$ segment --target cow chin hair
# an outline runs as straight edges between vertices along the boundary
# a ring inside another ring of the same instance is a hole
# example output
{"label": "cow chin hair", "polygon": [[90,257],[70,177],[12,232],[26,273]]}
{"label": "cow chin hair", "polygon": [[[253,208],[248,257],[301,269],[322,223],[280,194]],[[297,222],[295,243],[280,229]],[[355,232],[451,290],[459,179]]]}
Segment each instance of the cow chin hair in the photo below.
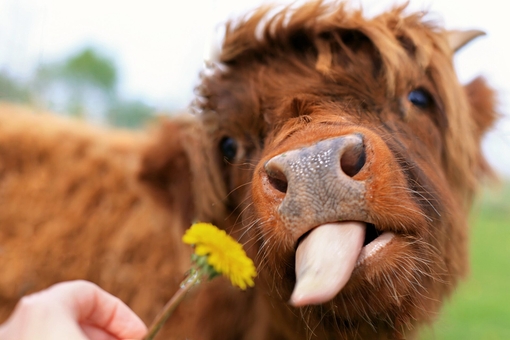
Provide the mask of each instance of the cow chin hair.
{"label": "cow chin hair", "polygon": [[[439,249],[428,240],[418,236],[406,236],[399,242],[388,247],[383,260],[376,255],[355,269],[349,282],[332,301],[316,306],[306,306],[295,310],[289,306],[283,307],[293,314],[298,314],[304,329],[312,335],[316,333],[333,334],[343,333],[346,339],[355,338],[361,334],[365,334],[367,325],[376,333],[392,334],[393,338],[399,338],[414,331],[416,319],[426,323],[433,320],[440,305],[441,297],[451,292],[458,277],[452,275],[449,267]],[[269,291],[270,298],[280,303],[289,300],[295,280],[292,249],[288,249],[287,255],[281,245],[285,242],[279,242],[277,235],[269,234],[261,244],[257,259],[263,286]],[[261,239],[260,235],[253,238]]]}

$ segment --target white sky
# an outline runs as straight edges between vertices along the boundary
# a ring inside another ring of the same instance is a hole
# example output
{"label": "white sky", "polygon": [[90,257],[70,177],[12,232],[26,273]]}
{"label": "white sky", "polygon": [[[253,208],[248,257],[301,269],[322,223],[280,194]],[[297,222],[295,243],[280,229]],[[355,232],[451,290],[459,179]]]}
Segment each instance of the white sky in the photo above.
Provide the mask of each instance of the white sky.
{"label": "white sky", "polygon": [[[184,108],[191,100],[208,42],[218,24],[263,2],[259,0],[198,0],[176,1],[147,0],[143,1],[93,0],[0,0],[0,70],[6,70],[13,76],[28,77],[40,63],[61,58],[87,45],[98,46],[116,60],[121,71],[120,90],[124,95],[142,99],[152,106],[162,109],[173,109]],[[460,79],[465,83],[478,75],[484,75],[499,92],[501,111],[507,115],[485,142],[485,150],[491,163],[501,172],[510,175],[510,61],[510,48],[508,36],[510,29],[508,14],[510,3],[498,0],[411,0],[410,9],[415,10],[429,10],[434,13],[431,17],[440,21],[448,28],[479,28],[489,33],[461,51],[455,59]],[[366,12],[373,15],[389,7],[396,1],[386,0],[360,0]]]}

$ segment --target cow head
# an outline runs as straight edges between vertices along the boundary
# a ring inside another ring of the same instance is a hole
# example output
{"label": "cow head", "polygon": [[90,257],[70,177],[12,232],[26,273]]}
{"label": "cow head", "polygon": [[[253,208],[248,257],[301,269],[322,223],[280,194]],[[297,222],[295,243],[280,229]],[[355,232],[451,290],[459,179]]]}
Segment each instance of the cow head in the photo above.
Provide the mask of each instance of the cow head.
{"label": "cow head", "polygon": [[480,139],[495,119],[493,93],[480,78],[465,87],[459,84],[452,63],[453,53],[471,38],[458,33],[449,33],[424,20],[422,14],[405,15],[401,7],[371,19],[364,19],[360,12],[348,11],[343,5],[314,2],[295,9],[287,8],[275,14],[273,8],[262,8],[236,23],[228,24],[219,60],[210,64],[203,74],[195,107],[211,162],[206,164],[221,182],[215,201],[219,213],[209,212],[208,217],[242,240],[258,265],[260,275],[258,286],[269,299],[279,333],[295,339],[300,334],[327,336],[391,337],[408,336],[415,324],[429,321],[467,268],[467,213],[479,179],[490,171],[480,152]]}

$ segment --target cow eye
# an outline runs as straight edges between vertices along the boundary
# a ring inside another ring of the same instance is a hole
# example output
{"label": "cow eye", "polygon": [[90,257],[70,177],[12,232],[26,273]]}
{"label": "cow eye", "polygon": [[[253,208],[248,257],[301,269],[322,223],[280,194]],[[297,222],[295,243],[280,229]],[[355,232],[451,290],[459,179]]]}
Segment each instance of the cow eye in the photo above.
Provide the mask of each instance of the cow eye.
{"label": "cow eye", "polygon": [[408,94],[408,100],[414,105],[418,107],[423,109],[427,108],[432,104],[432,100],[431,95],[425,90],[421,89],[417,89],[412,91]]}
{"label": "cow eye", "polygon": [[222,138],[219,144],[220,150],[224,157],[227,161],[230,161],[234,160],[237,153],[238,147],[236,140],[230,137],[226,137]]}

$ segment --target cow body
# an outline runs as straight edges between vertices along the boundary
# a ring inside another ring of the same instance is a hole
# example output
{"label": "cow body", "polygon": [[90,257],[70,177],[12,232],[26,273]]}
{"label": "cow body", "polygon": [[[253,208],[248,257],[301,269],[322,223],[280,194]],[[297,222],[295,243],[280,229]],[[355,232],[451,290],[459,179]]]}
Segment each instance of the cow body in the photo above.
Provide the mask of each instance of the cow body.
{"label": "cow body", "polygon": [[[65,125],[48,132],[28,129],[34,117],[13,128],[6,125],[0,139],[2,174],[0,193],[2,197],[0,228],[7,274],[0,283],[1,297],[10,308],[21,294],[64,279],[83,278],[91,280],[127,301],[147,323],[176,288],[187,266],[189,253],[180,243],[180,236],[192,220],[213,222],[244,243],[259,272],[255,288],[240,293],[221,279],[201,285],[181,306],[161,337],[213,339],[386,339],[414,337],[418,325],[431,322],[442,304],[467,270],[467,214],[479,180],[490,172],[480,152],[480,140],[495,118],[493,93],[480,78],[464,87],[459,84],[452,66],[452,55],[463,43],[452,46],[449,33],[424,21],[421,15],[405,15],[401,7],[369,20],[341,5],[316,2],[274,13],[265,7],[228,26],[219,59],[210,63],[197,90],[196,116],[162,123],[157,133],[146,135],[114,133],[69,134],[79,128]],[[14,118],[4,115],[1,120],[17,122]]]}
{"label": "cow body", "polygon": [[[137,156],[147,139],[143,135],[124,132],[99,131],[85,125],[44,114],[35,114],[30,110],[3,104],[0,118],[1,140],[0,144],[1,184],[0,233],[2,278],[0,283],[1,319],[5,319],[13,306],[22,295],[63,280],[86,278],[99,284],[108,290],[116,292],[121,298],[130,302],[142,315],[153,309],[154,300],[147,295],[135,302],[139,284],[147,286],[147,293],[158,295],[168,285],[178,285],[179,277],[174,276],[175,263],[171,265],[165,259],[174,257],[178,258],[187,251],[171,240],[180,237],[160,238],[160,233],[174,232],[172,227],[180,223],[178,216],[172,217],[143,191],[135,177]],[[140,266],[168,277],[166,282],[152,281]],[[167,249],[152,255],[150,249]],[[135,286],[125,282],[138,282]]]}

